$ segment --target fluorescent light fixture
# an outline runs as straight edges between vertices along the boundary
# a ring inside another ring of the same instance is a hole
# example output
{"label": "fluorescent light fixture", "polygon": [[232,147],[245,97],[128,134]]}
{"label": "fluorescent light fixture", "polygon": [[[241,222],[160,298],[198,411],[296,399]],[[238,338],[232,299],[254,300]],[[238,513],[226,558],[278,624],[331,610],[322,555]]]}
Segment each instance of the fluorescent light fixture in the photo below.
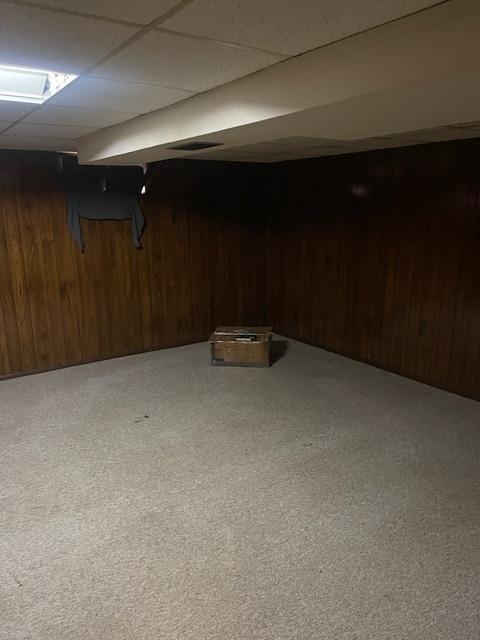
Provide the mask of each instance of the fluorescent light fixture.
{"label": "fluorescent light fixture", "polygon": [[51,97],[57,93],[76,78],[76,75],[62,73],[36,69],[0,65],[0,100],[6,101],[21,102],[36,104],[42,104]]}

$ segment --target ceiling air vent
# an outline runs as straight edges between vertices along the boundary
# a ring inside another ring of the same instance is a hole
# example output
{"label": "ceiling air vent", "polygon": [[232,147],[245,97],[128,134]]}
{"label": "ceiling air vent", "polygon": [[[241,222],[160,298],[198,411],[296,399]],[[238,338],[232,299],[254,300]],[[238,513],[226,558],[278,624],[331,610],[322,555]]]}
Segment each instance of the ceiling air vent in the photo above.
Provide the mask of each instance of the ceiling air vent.
{"label": "ceiling air vent", "polygon": [[198,142],[191,142],[173,146],[167,148],[170,150],[193,151],[205,149],[220,146],[224,143],[210,142],[204,142],[200,141]]}

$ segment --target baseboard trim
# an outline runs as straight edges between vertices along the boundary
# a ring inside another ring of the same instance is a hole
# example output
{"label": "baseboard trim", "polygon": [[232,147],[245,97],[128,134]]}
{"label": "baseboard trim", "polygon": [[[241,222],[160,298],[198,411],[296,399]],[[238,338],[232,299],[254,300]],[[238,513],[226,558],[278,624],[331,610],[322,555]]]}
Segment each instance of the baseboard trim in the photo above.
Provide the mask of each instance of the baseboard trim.
{"label": "baseboard trim", "polygon": [[477,395],[473,394],[464,393],[446,386],[436,385],[424,379],[406,373],[397,369],[390,367],[349,354],[332,348],[327,345],[311,341],[305,339],[281,330],[277,327],[274,327],[274,333],[295,341],[319,348],[335,354],[376,368],[391,373],[419,382],[428,386],[479,402],[480,400],[480,390]]}
{"label": "baseboard trim", "polygon": [[195,344],[208,341],[208,335],[206,338],[197,340],[180,342],[163,346],[159,346],[146,349],[124,352],[108,356],[74,362],[61,365],[57,365],[50,367],[34,369],[6,374],[0,375],[0,381],[44,373],[79,366],[121,358],[146,353]]}

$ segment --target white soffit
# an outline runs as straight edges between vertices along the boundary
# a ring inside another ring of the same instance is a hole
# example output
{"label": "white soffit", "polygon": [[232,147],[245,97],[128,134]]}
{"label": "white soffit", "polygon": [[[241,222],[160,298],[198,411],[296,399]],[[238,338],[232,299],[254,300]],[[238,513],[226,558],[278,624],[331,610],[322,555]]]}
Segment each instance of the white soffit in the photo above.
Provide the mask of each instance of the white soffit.
{"label": "white soffit", "polygon": [[295,55],[333,42],[354,34],[437,4],[437,0],[356,0],[196,0],[166,21],[161,27],[190,34],[291,55]]}
{"label": "white soffit", "polygon": [[130,113],[141,114],[159,109],[190,97],[192,92],[173,89],[146,84],[107,80],[93,77],[86,76],[80,78],[49,101],[49,105],[60,105],[69,107],[103,109],[112,111],[119,110]]}
{"label": "white soffit", "polygon": [[45,7],[53,7],[59,9],[105,17],[113,20],[130,22],[135,23],[148,24],[156,18],[179,4],[179,0],[63,0],[35,0],[35,4]]}
{"label": "white soffit", "polygon": [[204,138],[234,146],[293,135],[333,139],[332,148],[341,148],[343,142],[396,134],[411,130],[445,126],[480,118],[480,37],[480,3],[476,0],[455,0],[303,55],[279,63],[249,76],[172,106],[89,136],[79,142],[80,161],[97,163],[108,162],[138,163],[171,157],[187,157],[188,153],[171,151],[166,148],[176,142]]}
{"label": "white soffit", "polygon": [[34,7],[14,4],[0,0],[0,64],[52,70],[76,74],[81,72],[133,35],[138,30],[134,27],[105,22],[78,16],[41,10]]}
{"label": "white soffit", "polygon": [[178,89],[197,92],[204,91],[243,76],[279,61],[281,57],[272,54],[220,43],[174,35],[157,31],[152,31],[97,68],[94,75],[103,78],[153,84]]}

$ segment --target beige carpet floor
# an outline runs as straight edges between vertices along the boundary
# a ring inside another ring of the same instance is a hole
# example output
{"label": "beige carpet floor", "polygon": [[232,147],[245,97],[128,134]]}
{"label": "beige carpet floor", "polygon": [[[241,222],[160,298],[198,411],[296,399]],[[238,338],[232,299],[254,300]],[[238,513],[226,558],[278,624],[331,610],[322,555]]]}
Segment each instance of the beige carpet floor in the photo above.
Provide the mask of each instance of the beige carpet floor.
{"label": "beige carpet floor", "polygon": [[480,636],[480,404],[299,343],[291,342],[285,355],[270,369],[210,368],[206,343],[161,351],[0,382],[0,639],[8,640],[478,640]]}

